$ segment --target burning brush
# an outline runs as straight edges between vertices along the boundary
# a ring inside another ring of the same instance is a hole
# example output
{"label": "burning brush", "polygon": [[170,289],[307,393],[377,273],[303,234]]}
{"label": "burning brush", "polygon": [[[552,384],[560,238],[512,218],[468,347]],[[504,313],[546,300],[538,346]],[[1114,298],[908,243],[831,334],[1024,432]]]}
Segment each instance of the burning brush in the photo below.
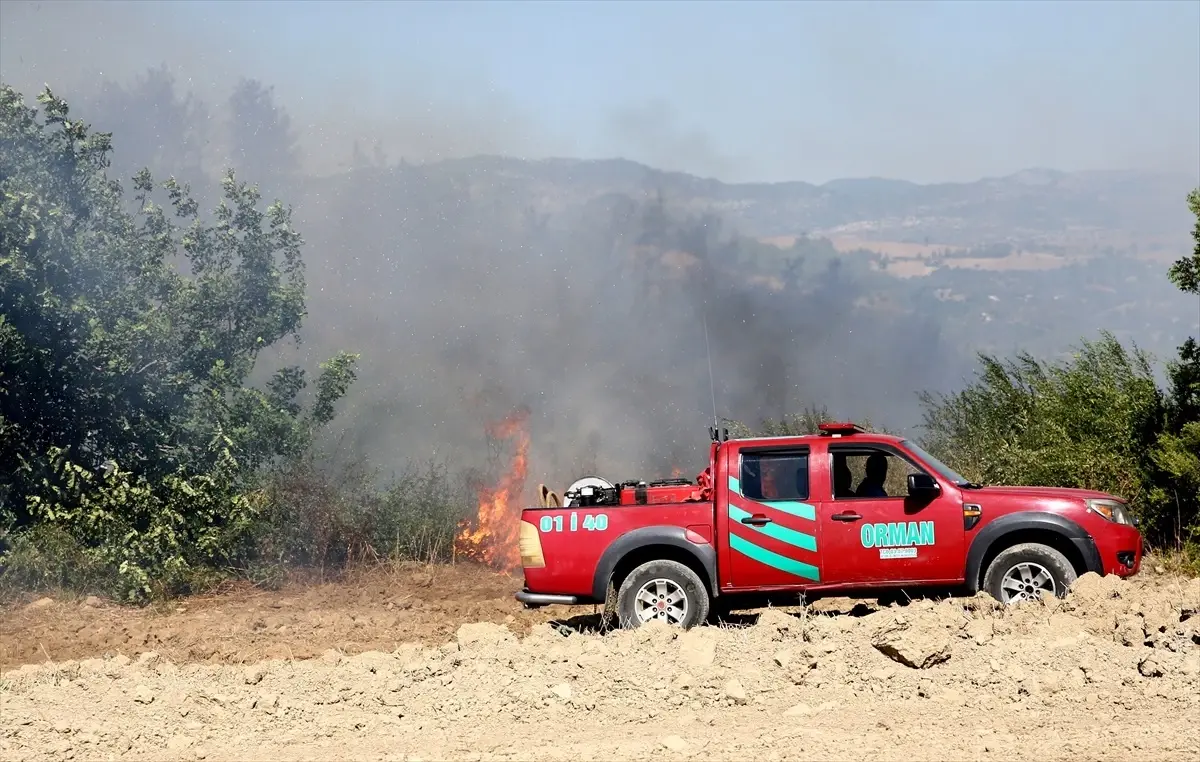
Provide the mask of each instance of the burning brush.
{"label": "burning brush", "polygon": [[466,519],[459,523],[459,532],[454,543],[455,556],[477,560],[503,572],[508,572],[520,567],[519,542],[519,526],[522,507],[521,502],[527,471],[527,462],[530,439],[528,427],[529,413],[528,409],[519,409],[503,419],[488,426],[488,435],[495,439],[513,442],[515,447],[508,469],[496,485],[479,489],[477,514],[474,520]]}

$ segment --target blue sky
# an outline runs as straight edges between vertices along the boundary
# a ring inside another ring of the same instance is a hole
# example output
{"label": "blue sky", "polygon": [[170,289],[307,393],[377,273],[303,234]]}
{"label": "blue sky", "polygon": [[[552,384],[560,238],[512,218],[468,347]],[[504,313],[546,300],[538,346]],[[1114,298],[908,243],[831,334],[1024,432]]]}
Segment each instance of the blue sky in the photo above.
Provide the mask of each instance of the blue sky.
{"label": "blue sky", "polygon": [[237,75],[253,76],[275,85],[314,155],[341,156],[352,137],[381,140],[392,154],[421,159],[487,151],[520,155],[624,156],[652,164],[732,180],[828,179],[851,176],[890,176],[922,181],[968,180],[1039,165],[1064,169],[1155,168],[1200,175],[1200,2],[1016,2],[870,3],[768,2],[339,2],[6,2],[0,5],[0,67],[4,80],[29,89],[43,82],[86,82],[100,73],[122,80],[164,60],[203,97],[220,101]]}

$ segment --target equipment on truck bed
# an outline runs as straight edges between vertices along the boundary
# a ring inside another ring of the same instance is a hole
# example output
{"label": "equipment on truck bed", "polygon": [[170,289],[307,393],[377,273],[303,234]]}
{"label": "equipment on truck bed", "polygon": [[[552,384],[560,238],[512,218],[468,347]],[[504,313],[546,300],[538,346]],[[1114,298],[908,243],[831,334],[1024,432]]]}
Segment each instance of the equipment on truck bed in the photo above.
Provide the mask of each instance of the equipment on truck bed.
{"label": "equipment on truck bed", "polygon": [[682,478],[667,478],[650,481],[638,480],[629,480],[614,484],[600,477],[589,476],[576,480],[563,494],[562,507],[585,507],[631,505],[654,505],[690,502],[702,499],[698,494],[696,482]]}

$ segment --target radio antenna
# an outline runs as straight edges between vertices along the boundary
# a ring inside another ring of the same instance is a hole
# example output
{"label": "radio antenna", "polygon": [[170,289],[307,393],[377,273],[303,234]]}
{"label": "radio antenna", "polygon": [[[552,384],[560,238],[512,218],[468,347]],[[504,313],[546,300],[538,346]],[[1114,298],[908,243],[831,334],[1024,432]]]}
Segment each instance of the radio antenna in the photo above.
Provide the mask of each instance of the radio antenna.
{"label": "radio antenna", "polygon": [[706,310],[702,310],[702,320],[704,328],[704,334],[708,366],[708,370],[710,381],[710,390],[712,401],[714,420],[714,431],[719,427],[719,423],[715,398],[715,387],[712,366],[706,317]]}

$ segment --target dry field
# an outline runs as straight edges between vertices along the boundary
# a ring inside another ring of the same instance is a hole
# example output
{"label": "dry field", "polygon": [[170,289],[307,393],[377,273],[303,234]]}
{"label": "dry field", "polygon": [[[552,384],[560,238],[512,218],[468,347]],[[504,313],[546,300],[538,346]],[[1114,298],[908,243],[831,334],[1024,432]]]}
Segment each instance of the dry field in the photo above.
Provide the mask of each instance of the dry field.
{"label": "dry field", "polygon": [[94,601],[38,601],[0,612],[3,675],[0,679],[0,757],[6,760],[118,759],[143,760],[602,760],[625,759],[1079,760],[1200,759],[1200,581],[1150,575],[1128,582],[1086,575],[1066,599],[998,611],[989,599],[920,600],[898,607],[827,599],[804,608],[769,609],[684,634],[661,626],[602,634],[583,632],[592,609],[523,611],[510,595],[520,581],[469,565],[437,568],[407,567],[326,585],[296,585],[274,592],[239,589],[165,608],[134,610]]}

